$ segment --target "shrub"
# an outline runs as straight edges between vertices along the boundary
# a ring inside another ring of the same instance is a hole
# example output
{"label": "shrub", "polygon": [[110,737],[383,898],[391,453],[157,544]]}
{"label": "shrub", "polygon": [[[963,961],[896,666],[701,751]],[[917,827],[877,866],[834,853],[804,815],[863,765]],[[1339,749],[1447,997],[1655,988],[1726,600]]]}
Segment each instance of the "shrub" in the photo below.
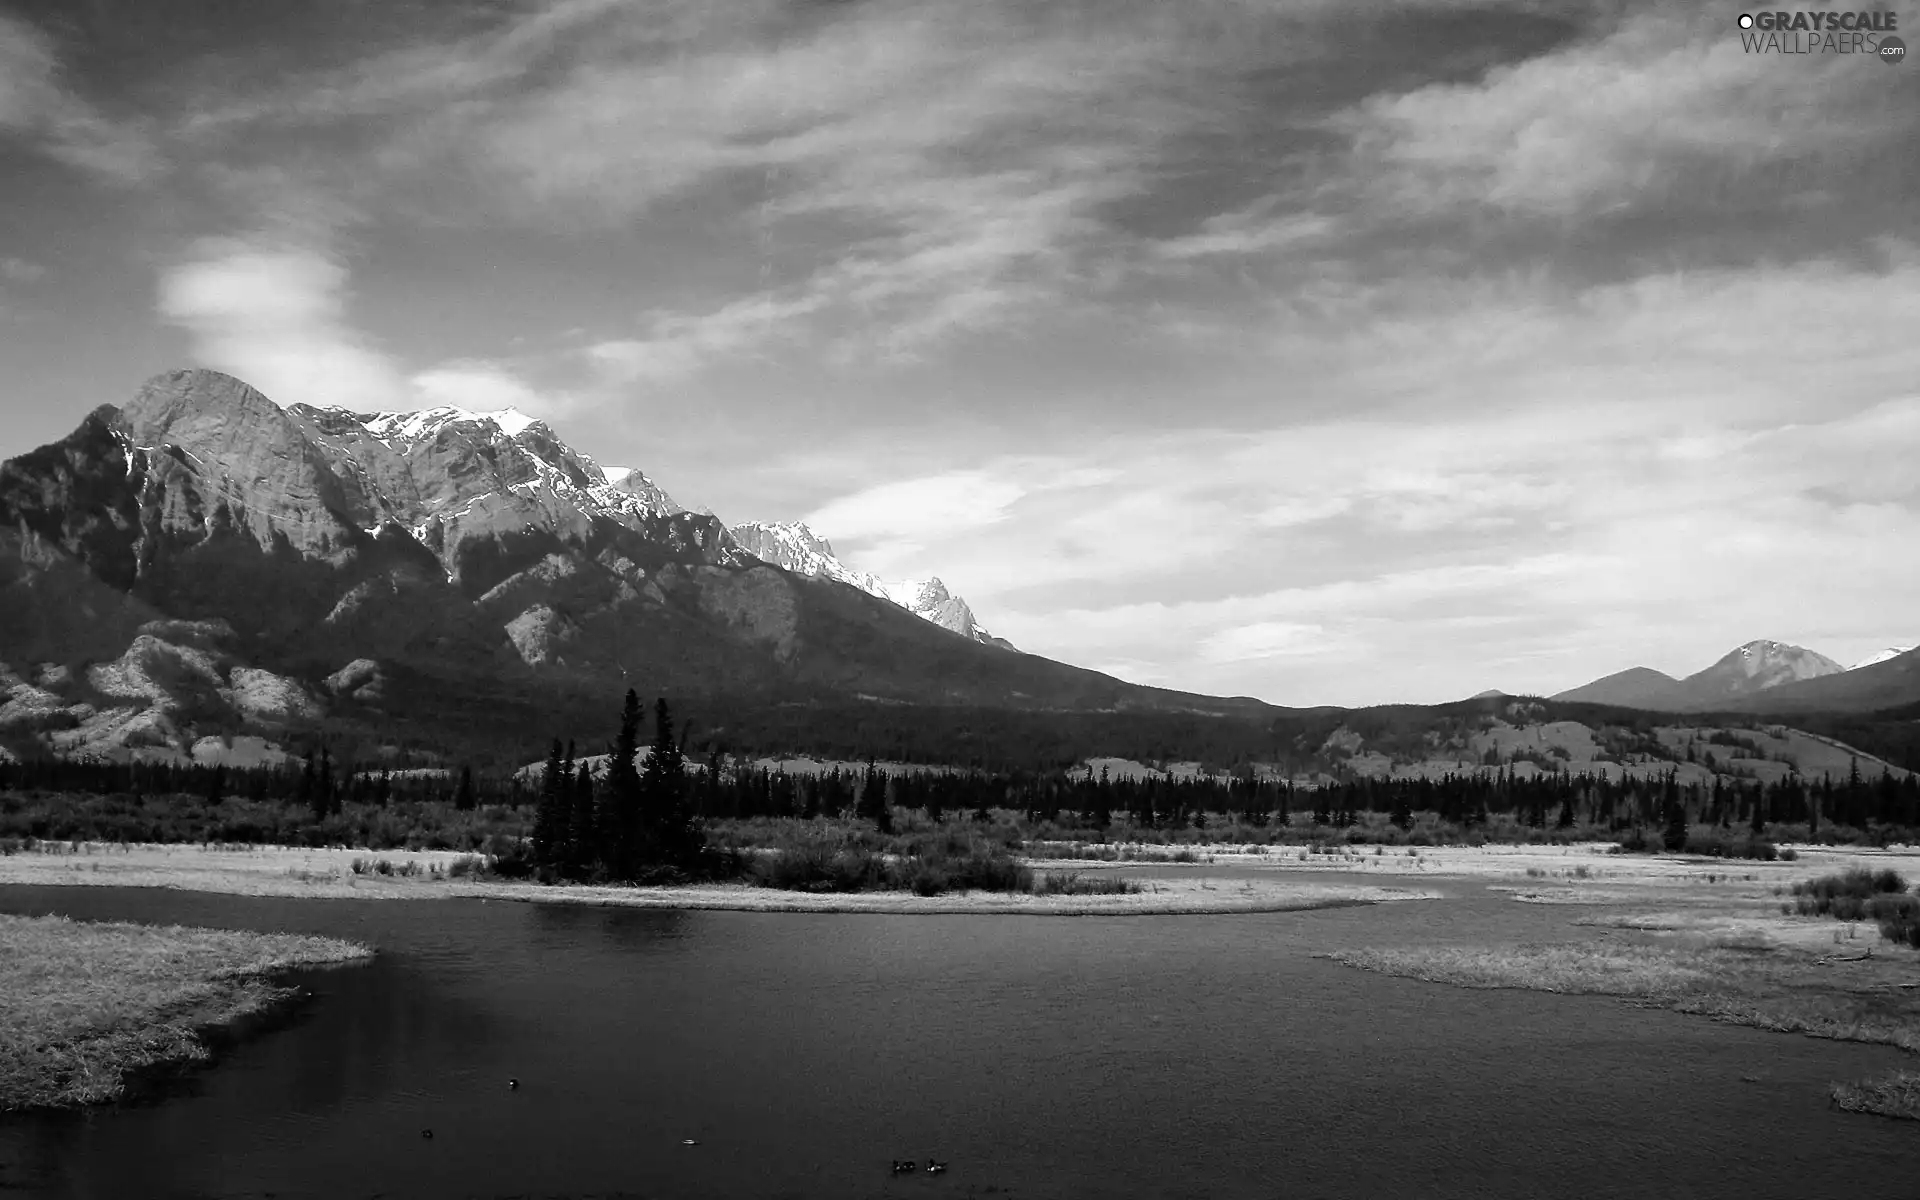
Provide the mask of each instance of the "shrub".
{"label": "shrub", "polygon": [[1047,872],[1036,879],[1033,890],[1037,895],[1115,895],[1139,893],[1142,889],[1137,881],[1109,875],[1087,877],[1077,872]]}

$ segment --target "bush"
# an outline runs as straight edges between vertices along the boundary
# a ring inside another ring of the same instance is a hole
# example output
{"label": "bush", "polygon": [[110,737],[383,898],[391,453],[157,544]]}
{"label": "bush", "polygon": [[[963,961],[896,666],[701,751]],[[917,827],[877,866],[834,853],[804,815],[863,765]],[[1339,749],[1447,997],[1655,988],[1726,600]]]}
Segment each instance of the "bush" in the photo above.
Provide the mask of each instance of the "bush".
{"label": "bush", "polygon": [[1088,877],[1076,872],[1047,872],[1036,879],[1033,890],[1036,895],[1106,895],[1137,894],[1143,889],[1137,881],[1109,875]]}

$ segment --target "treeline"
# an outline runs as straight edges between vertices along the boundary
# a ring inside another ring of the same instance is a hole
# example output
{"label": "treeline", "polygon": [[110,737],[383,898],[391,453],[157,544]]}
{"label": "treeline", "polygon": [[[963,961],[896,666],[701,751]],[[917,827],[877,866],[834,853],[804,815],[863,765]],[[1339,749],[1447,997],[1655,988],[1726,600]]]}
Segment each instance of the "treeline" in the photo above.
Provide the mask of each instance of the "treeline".
{"label": "treeline", "polygon": [[1616,830],[1675,822],[1721,825],[1807,824],[1816,837],[1822,821],[1859,830],[1920,828],[1920,778],[1863,777],[1856,766],[1847,779],[1812,782],[1792,775],[1773,783],[1719,779],[1712,785],[1682,784],[1675,772],[1656,779],[1619,779],[1572,773],[1516,775],[1510,771],[1452,775],[1437,779],[1357,779],[1314,786],[1243,776],[1118,779],[1103,774],[882,771],[871,765],[864,771],[805,776],[761,769],[710,769],[696,786],[698,815],[712,819],[857,815],[884,822],[891,808],[924,810],[934,821],[949,813],[1013,809],[1032,822],[1058,822],[1066,811],[1088,826],[1103,828],[1122,814],[1136,825],[1205,827],[1210,817],[1232,814],[1253,825],[1289,825],[1297,813],[1322,826],[1355,826],[1368,814],[1383,814],[1404,827],[1420,812],[1463,826],[1484,825],[1496,813],[1535,828],[1587,825]]}
{"label": "treeline", "polygon": [[330,748],[323,745],[280,765],[247,767],[159,762],[115,762],[92,759],[30,758],[14,761],[0,759],[0,791],[36,791],[137,797],[195,795],[216,806],[229,799],[282,803],[312,810],[316,820],[341,812],[346,805],[449,804],[462,811],[492,805],[518,807],[534,799],[526,784],[512,774],[480,775],[468,765],[442,771],[395,771],[387,767],[369,768],[334,759]]}
{"label": "treeline", "polygon": [[[1229,776],[1126,779],[1063,769],[881,770],[869,756],[867,768],[808,776],[728,764],[710,727],[701,765],[688,766],[686,728],[676,729],[665,699],[655,705],[652,751],[639,763],[642,712],[637,694],[628,691],[605,772],[591,775],[574,745],[554,741],[539,777],[459,766],[443,773],[401,773],[338,761],[326,744],[284,765],[258,768],[41,759],[0,763],[0,831],[11,836],[290,841],[301,844],[492,846],[514,868],[562,879],[627,881],[708,871],[702,822],[769,818],[858,817],[889,833],[897,810],[924,813],[931,821],[1017,812],[1030,830],[1048,824],[1101,836],[1118,823],[1138,829],[1201,831],[1223,824],[1271,831],[1275,840],[1345,828],[1360,836],[1384,823],[1407,831],[1419,817],[1467,830],[1552,830],[1611,835],[1628,830],[1657,831],[1641,841],[1683,846],[1690,826],[1765,832],[1778,825],[1813,840],[1913,841],[1920,826],[1920,777],[1865,776],[1856,764],[1845,778],[1729,779],[1684,784],[1673,770],[1661,778],[1617,779],[1569,772],[1478,771],[1431,779],[1347,778],[1315,786],[1256,776],[1248,766]],[[1411,710],[1377,710],[1377,720],[1393,725]],[[104,800],[90,806],[47,799],[91,795]]]}

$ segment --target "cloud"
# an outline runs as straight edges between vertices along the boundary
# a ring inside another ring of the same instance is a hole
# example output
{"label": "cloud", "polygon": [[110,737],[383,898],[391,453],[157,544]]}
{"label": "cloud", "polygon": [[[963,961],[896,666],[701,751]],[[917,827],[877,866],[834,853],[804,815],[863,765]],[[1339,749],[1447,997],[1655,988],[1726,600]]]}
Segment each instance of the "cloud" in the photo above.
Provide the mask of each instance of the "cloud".
{"label": "cloud", "polygon": [[794,332],[793,322],[820,309],[825,299],[805,297],[783,299],[768,295],[752,295],[702,315],[653,313],[648,320],[646,337],[630,339],[614,339],[591,344],[580,352],[607,378],[616,382],[672,382],[696,373],[713,360],[747,353],[761,355]]}
{"label": "cloud", "polygon": [[33,283],[46,275],[46,268],[40,263],[17,257],[6,256],[0,258],[0,278],[8,282],[23,284]]}
{"label": "cloud", "polygon": [[390,411],[448,404],[482,411],[512,407],[534,416],[551,417],[570,410],[571,396],[535,390],[506,364],[480,359],[451,360],[411,373],[351,323],[348,315],[349,277],[344,265],[323,250],[261,237],[206,239],[161,276],[158,305],[161,317],[189,332],[194,360],[244,379],[277,403],[343,407],[359,411]]}
{"label": "cloud", "polygon": [[51,157],[108,182],[129,186],[149,182],[164,169],[164,162],[147,134],[136,123],[110,118],[65,84],[54,43],[40,28],[22,19],[0,12],[0,132],[22,138]]}
{"label": "cloud", "polygon": [[1472,83],[1431,83],[1405,92],[1376,94],[1329,119],[1329,128],[1353,139],[1354,170],[1366,195],[1402,211],[1424,213],[1459,205],[1480,205],[1511,214],[1568,219],[1685,199],[1709,204],[1727,199],[1727,184],[1761,167],[1811,159],[1830,179],[1867,156],[1882,154],[1896,131],[1916,123],[1912,109],[1884,103],[1885,84],[1850,56],[1818,56],[1790,64],[1777,56],[1748,54],[1723,11],[1662,6],[1631,12],[1570,47],[1497,68]]}
{"label": "cloud", "polygon": [[836,499],[808,514],[803,521],[817,530],[832,530],[832,536],[849,542],[880,541],[910,545],[929,536],[977,530],[1004,520],[1009,507],[1027,493],[1027,488],[1013,480],[978,471],[957,471],[938,475],[893,481]]}
{"label": "cloud", "polygon": [[159,304],[161,316],[188,331],[197,361],[240,376],[280,403],[302,402],[367,410],[401,406],[407,392],[404,378],[389,359],[346,322],[347,271],[338,262],[314,250],[239,239],[217,239],[199,243],[191,257],[162,275]]}
{"label": "cloud", "polygon": [[477,411],[494,411],[511,408],[530,416],[553,418],[569,410],[570,406],[565,397],[537,390],[504,365],[490,361],[466,359],[446,362],[411,376],[409,382],[413,394],[411,406],[452,406]]}

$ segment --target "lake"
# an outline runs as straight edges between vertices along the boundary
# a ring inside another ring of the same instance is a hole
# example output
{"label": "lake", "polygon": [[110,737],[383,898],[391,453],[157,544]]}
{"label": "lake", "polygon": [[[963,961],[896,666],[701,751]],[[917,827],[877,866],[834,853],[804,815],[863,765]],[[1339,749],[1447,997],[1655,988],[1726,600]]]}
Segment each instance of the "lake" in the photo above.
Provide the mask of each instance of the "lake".
{"label": "lake", "polygon": [[[0,888],[0,911],[325,934],[367,941],[381,952],[372,965],[296,976],[315,993],[293,1022],[242,1042],[154,1100],[82,1114],[0,1119],[0,1195],[38,1198],[367,1197],[1354,1197],[1883,1197],[1920,1195],[1920,1128],[1830,1110],[1825,1085],[1911,1063],[1896,1051],[1750,1030],[1599,998],[1457,989],[1361,972],[1313,956],[1343,946],[1571,938],[1568,910],[1514,903],[1472,882],[1439,882],[1447,899],[1281,914],[1130,917],[904,916],[650,911],[501,902],[294,900],[108,888]],[[948,1160],[949,1174],[890,1177],[891,1159]]]}

